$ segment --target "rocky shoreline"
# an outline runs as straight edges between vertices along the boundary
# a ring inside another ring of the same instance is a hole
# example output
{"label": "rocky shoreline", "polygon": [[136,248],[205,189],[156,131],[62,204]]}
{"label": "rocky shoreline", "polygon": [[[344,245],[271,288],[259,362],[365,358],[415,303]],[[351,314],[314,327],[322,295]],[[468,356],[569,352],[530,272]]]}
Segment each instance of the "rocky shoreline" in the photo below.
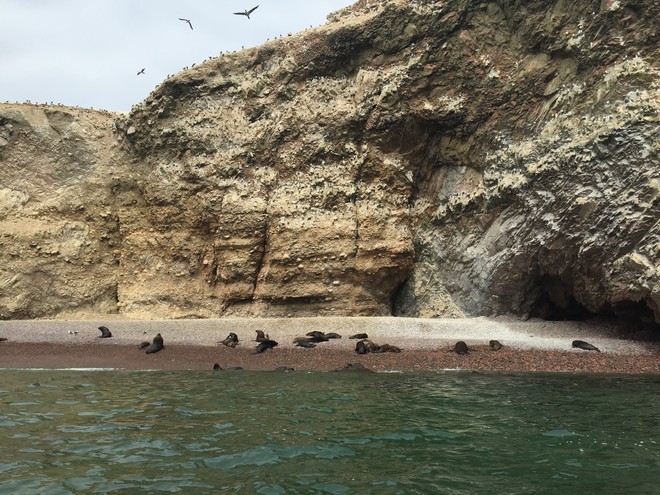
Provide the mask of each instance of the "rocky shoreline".
{"label": "rocky shoreline", "polygon": [[[211,370],[216,363],[223,369],[239,367],[245,370],[266,371],[290,367],[298,371],[331,371],[355,362],[369,370],[382,372],[459,370],[505,372],[542,372],[660,374],[660,346],[657,342],[625,339],[615,334],[616,329],[603,323],[526,321],[501,318],[480,318],[449,320],[435,320],[392,318],[303,318],[287,319],[173,320],[168,321],[120,320],[103,322],[113,331],[113,338],[99,339],[101,320],[67,321],[0,321],[0,336],[8,339],[0,343],[0,369],[63,369],[94,368],[128,370]],[[356,340],[348,339],[349,335],[364,331],[375,343],[396,345],[403,350],[399,353],[373,353],[358,355],[355,351]],[[316,329],[339,332],[343,338],[320,343],[314,349],[295,347],[294,338]],[[141,341],[150,341],[156,333],[162,333],[166,347],[160,352],[147,355],[137,347]],[[256,329],[263,329],[279,345],[257,355],[255,337]],[[586,351],[571,348],[573,338],[581,338],[596,344],[603,352]],[[239,344],[233,349],[219,343],[232,330],[239,335]],[[457,340],[465,340],[473,351],[460,356],[451,350]],[[491,351],[487,343],[490,338],[502,341],[505,347],[498,351]]]}

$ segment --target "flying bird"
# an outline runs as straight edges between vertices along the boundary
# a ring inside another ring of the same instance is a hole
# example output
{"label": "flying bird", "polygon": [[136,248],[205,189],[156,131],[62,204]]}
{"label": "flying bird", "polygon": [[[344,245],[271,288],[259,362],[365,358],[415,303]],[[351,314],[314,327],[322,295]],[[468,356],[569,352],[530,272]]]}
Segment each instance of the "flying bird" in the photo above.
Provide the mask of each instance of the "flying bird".
{"label": "flying bird", "polygon": [[235,12],[234,15],[243,15],[250,19],[250,14],[254,11],[260,6],[258,5],[249,10],[245,10],[244,12]]}
{"label": "flying bird", "polygon": [[179,18],[179,20],[184,22],[188,23],[189,26],[192,31],[193,29],[193,27],[191,21],[188,19],[183,18]]}
{"label": "flying bird", "polygon": [[136,74],[138,75],[145,74],[145,68],[143,68]]}

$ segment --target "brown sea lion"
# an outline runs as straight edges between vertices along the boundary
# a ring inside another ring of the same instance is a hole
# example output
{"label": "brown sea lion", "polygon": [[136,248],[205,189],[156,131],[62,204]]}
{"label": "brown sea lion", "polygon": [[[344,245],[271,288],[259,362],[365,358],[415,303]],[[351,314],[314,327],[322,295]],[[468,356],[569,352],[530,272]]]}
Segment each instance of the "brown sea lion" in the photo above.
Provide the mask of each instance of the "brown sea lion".
{"label": "brown sea lion", "polygon": [[355,351],[359,354],[366,354],[369,352],[369,348],[365,342],[366,341],[361,340],[356,343]]}
{"label": "brown sea lion", "polygon": [[601,352],[598,348],[584,341],[578,340],[574,340],[572,343],[572,347],[581,349],[586,350]]}
{"label": "brown sea lion", "polygon": [[370,340],[364,340],[364,341],[368,348],[369,352],[378,352],[378,351],[380,348],[381,347]]}
{"label": "brown sea lion", "polygon": [[328,339],[340,339],[342,338],[340,334],[333,332],[328,332],[330,333],[325,333],[324,336]]}
{"label": "brown sea lion", "polygon": [[278,345],[277,341],[271,340],[264,340],[256,347],[256,351],[255,354],[264,352],[268,349],[271,349]]}
{"label": "brown sea lion", "polygon": [[367,337],[369,336],[365,333],[357,333],[359,334],[355,334],[349,337],[349,339],[357,339],[361,340],[369,338]]}
{"label": "brown sea lion", "polygon": [[100,338],[108,338],[112,337],[112,334],[108,328],[104,326],[99,326],[98,328],[101,332],[101,336],[98,337]]}
{"label": "brown sea lion", "polygon": [[0,342],[3,342],[8,340],[7,338],[1,337],[0,340]]}
{"label": "brown sea lion", "polygon": [[380,353],[392,352],[393,353],[400,353],[401,349],[395,346],[386,343],[379,347],[377,351],[373,351],[373,352]]}
{"label": "brown sea lion", "polygon": [[466,343],[463,341],[458,341],[455,345],[449,352],[454,352],[460,355],[462,355],[467,354],[470,350]]}
{"label": "brown sea lion", "polygon": [[164,348],[164,341],[160,333],[158,333],[154,338],[152,343],[150,347],[146,350],[146,354],[149,354],[158,352]]}
{"label": "brown sea lion", "polygon": [[255,340],[258,342],[263,342],[269,340],[270,340],[268,335],[264,335],[264,332],[261,330],[257,330],[256,333],[257,335]]}
{"label": "brown sea lion", "polygon": [[490,349],[493,351],[498,351],[503,348],[503,346],[499,341],[495,340],[490,340],[489,343]]}
{"label": "brown sea lion", "polygon": [[312,348],[316,347],[316,344],[306,340],[301,340],[303,341],[298,341],[296,344],[297,347],[308,348]]}
{"label": "brown sea lion", "polygon": [[231,332],[224,340],[220,342],[222,344],[228,347],[235,348],[239,341],[238,337],[237,336],[234,332]]}
{"label": "brown sea lion", "polygon": [[142,341],[138,346],[139,349],[142,350],[150,346],[150,342],[146,341]]}
{"label": "brown sea lion", "polygon": [[320,331],[311,331],[307,333],[306,332],[306,336],[311,337],[320,337],[324,336],[324,332]]}

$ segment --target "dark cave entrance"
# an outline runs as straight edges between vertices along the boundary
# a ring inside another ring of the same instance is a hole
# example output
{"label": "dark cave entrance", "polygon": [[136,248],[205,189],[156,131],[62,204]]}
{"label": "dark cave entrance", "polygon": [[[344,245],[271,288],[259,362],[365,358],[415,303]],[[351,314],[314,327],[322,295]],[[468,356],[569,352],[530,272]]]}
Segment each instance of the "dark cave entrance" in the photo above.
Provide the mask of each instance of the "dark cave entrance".
{"label": "dark cave entrance", "polygon": [[402,316],[403,314],[402,310],[403,302],[408,285],[408,279],[406,279],[397,286],[392,293],[390,300],[390,316]]}
{"label": "dark cave entrance", "polygon": [[660,341],[660,324],[655,322],[654,313],[645,301],[624,301],[611,305],[606,306],[595,312],[590,310],[575,299],[572,288],[563,282],[560,277],[551,275],[542,275],[536,282],[532,290],[536,293],[536,298],[531,307],[529,316],[551,321],[579,321],[596,320],[616,324],[622,337],[629,338]]}
{"label": "dark cave entrance", "polygon": [[568,320],[583,321],[595,318],[597,314],[592,312],[576,300],[572,293],[572,289],[566,286],[558,276],[546,275],[542,275],[533,286],[533,291],[538,291],[538,295],[531,308],[529,316],[551,321],[561,321]]}

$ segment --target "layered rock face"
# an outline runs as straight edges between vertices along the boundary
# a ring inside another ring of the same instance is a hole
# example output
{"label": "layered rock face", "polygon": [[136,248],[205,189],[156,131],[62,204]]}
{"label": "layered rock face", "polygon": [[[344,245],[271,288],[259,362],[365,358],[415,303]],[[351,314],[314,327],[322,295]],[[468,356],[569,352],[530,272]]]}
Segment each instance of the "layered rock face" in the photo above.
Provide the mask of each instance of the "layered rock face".
{"label": "layered rock face", "polygon": [[652,0],[573,2],[368,1],[364,0],[331,16],[324,26],[233,54],[217,57],[167,79],[128,115],[43,106],[0,104],[0,318],[26,318],[107,312],[150,318],[239,316],[396,315],[429,317],[515,313],[553,318],[600,312],[660,321],[660,208],[658,11]]}

